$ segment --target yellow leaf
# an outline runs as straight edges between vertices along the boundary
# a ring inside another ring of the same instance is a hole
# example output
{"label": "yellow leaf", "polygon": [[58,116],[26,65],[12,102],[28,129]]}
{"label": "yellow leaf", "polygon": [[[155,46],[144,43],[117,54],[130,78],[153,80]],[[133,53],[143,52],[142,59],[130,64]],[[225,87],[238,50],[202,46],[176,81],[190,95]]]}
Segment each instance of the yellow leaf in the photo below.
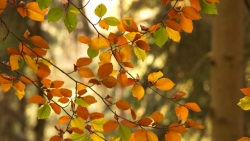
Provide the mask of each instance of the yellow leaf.
{"label": "yellow leaf", "polygon": [[140,60],[144,61],[146,57],[146,53],[145,50],[143,50],[135,46],[134,48],[134,52],[138,59],[142,59]]}
{"label": "yellow leaf", "polygon": [[156,134],[155,133],[150,131],[146,131],[147,139],[149,141],[158,141],[158,138]]}
{"label": "yellow leaf", "polygon": [[144,89],[140,84],[136,83],[135,83],[132,89],[132,95],[138,99],[138,101],[142,99],[144,95],[145,91]]}
{"label": "yellow leaf", "polygon": [[82,130],[84,130],[85,126],[85,122],[81,117],[78,117],[74,118],[72,121],[71,119],[71,123],[70,123],[72,127],[76,127]]}
{"label": "yellow leaf", "polygon": [[181,38],[180,33],[178,31],[171,29],[173,28],[166,27],[166,30],[168,34],[168,37],[174,41],[179,43]]}
{"label": "yellow leaf", "polygon": [[0,14],[3,12],[6,6],[7,0],[0,0]]}
{"label": "yellow leaf", "polygon": [[199,106],[195,103],[187,103],[183,105],[190,109],[196,112],[201,112],[201,110]]}
{"label": "yellow leaf", "polygon": [[147,141],[147,135],[145,130],[141,129],[140,129],[136,131],[135,130],[134,135],[135,141]]}
{"label": "yellow leaf", "polygon": [[120,55],[122,59],[122,62],[128,62],[131,58],[132,50],[131,46],[127,45],[123,47],[122,48],[120,51]]}
{"label": "yellow leaf", "polygon": [[110,44],[108,40],[103,37],[98,37],[93,39],[92,39],[90,44],[89,45],[90,48],[98,51],[99,50],[103,48],[109,48],[110,46]]}
{"label": "yellow leaf", "polygon": [[104,141],[105,138],[103,134],[99,132],[94,133],[96,134],[91,134],[91,139],[92,137],[93,141]]}
{"label": "yellow leaf", "polygon": [[17,96],[20,101],[24,96],[25,94],[24,90],[22,91],[20,91],[14,87],[15,91],[15,93]]}
{"label": "yellow leaf", "polygon": [[156,87],[157,88],[161,90],[167,91],[173,88],[174,84],[175,85],[170,79],[166,78],[162,78],[158,80],[155,85]]}
{"label": "yellow leaf", "polygon": [[96,130],[99,131],[103,131],[103,126],[107,121],[107,119],[103,118],[98,118],[100,119],[95,119],[90,122],[92,127]]}
{"label": "yellow leaf", "polygon": [[177,106],[179,107],[176,107],[175,111],[177,116],[179,120],[186,120],[186,119],[188,116],[188,109],[186,107],[182,106]]}
{"label": "yellow leaf", "polygon": [[140,36],[140,38],[136,40],[141,40],[146,41],[146,37],[140,33],[138,32],[129,32],[131,33],[127,33],[125,36],[128,40],[132,42],[132,40],[133,42],[137,34],[138,35]]}
{"label": "yellow leaf", "polygon": [[157,80],[163,76],[163,74],[160,70],[159,72],[154,72],[149,74],[148,77],[148,81],[149,83],[154,84]]}
{"label": "yellow leaf", "polygon": [[10,58],[10,62],[11,70],[13,71],[14,70],[18,70],[19,69],[18,60],[22,57],[19,55],[11,55]]}
{"label": "yellow leaf", "polygon": [[106,30],[110,29],[109,28],[109,26],[104,20],[100,20],[99,23],[98,23],[100,27]]}
{"label": "yellow leaf", "polygon": [[44,21],[44,16],[47,12],[48,11],[47,9],[41,10],[39,7],[37,2],[29,2],[29,4],[28,2],[26,6],[27,12],[27,16],[31,19],[37,21]]}
{"label": "yellow leaf", "polygon": [[180,135],[174,132],[168,131],[165,135],[165,140],[168,141],[181,141],[181,137],[179,136]]}
{"label": "yellow leaf", "polygon": [[107,63],[111,61],[111,52],[109,51],[104,51],[106,52],[102,52],[99,56],[100,61],[104,63]]}
{"label": "yellow leaf", "polygon": [[30,56],[26,55],[24,55],[24,58],[27,64],[34,72],[35,73],[37,73],[38,69],[38,67],[36,63]]}

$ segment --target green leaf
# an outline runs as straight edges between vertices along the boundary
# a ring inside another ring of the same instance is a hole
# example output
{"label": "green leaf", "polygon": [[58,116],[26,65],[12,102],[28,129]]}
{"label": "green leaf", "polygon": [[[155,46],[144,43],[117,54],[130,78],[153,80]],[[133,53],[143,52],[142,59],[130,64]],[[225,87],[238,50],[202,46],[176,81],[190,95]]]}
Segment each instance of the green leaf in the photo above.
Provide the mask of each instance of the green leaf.
{"label": "green leaf", "polygon": [[250,97],[249,96],[245,96],[245,97],[240,99],[240,102],[236,105],[240,106],[243,110],[250,110]]}
{"label": "green leaf", "polygon": [[55,22],[62,18],[64,11],[62,8],[52,8],[48,13],[48,22]]}
{"label": "green leaf", "polygon": [[18,65],[19,69],[23,67],[25,63],[24,59],[22,58],[21,57],[18,61]]}
{"label": "green leaf", "polygon": [[52,1],[53,0],[36,0],[40,9],[42,10],[47,8],[51,5]]}
{"label": "green leaf", "polygon": [[93,139],[87,136],[88,137],[84,138],[85,139],[81,141],[95,141]]}
{"label": "green leaf", "polygon": [[74,6],[70,5],[69,7],[69,11],[76,14],[79,14],[81,12]]}
{"label": "green leaf", "polygon": [[64,23],[66,27],[67,28],[69,33],[70,33],[76,28],[77,24],[77,19],[76,14],[72,13],[73,12],[68,11],[65,16],[64,19]]}
{"label": "green leaf", "polygon": [[74,140],[72,141],[82,140],[86,138],[87,136],[87,135],[83,133],[84,134],[79,134],[73,133],[70,137],[70,139]]}
{"label": "green leaf", "polygon": [[104,118],[101,118],[93,120],[90,122],[93,128],[98,131],[103,131],[103,126],[108,120]]}
{"label": "green leaf", "polygon": [[213,4],[209,4],[211,3],[206,2],[206,0],[200,0],[201,8],[204,13],[209,14],[218,14],[217,11],[217,9],[215,3]]}
{"label": "green leaf", "polygon": [[131,133],[130,129],[128,127],[121,125],[119,125],[118,130],[118,136],[123,139],[127,141],[129,140]]}
{"label": "green leaf", "polygon": [[105,15],[107,11],[107,9],[105,5],[104,4],[100,4],[96,7],[95,12],[95,14],[99,17],[101,17]]}
{"label": "green leaf", "polygon": [[161,47],[165,44],[168,39],[168,35],[166,29],[164,27],[160,27],[156,32],[155,31],[153,35],[154,39],[154,40],[157,46],[158,45],[160,47]]}
{"label": "green leaf", "polygon": [[144,61],[146,57],[146,53],[145,50],[141,49],[140,48],[135,46],[134,48],[134,52],[138,59],[142,59],[140,60]]}
{"label": "green leaf", "polygon": [[112,26],[116,26],[120,24],[120,22],[117,18],[113,17],[107,17],[103,19],[108,25]]}
{"label": "green leaf", "polygon": [[39,119],[43,119],[47,118],[50,114],[51,110],[50,106],[47,104],[42,105],[38,110],[38,114],[37,112],[38,116],[37,114],[38,118]]}
{"label": "green leaf", "polygon": [[83,107],[88,107],[90,104],[87,103],[80,98],[76,98],[76,99],[75,103]]}
{"label": "green leaf", "polygon": [[88,47],[87,53],[90,58],[95,58],[99,53],[99,51],[89,48]]}

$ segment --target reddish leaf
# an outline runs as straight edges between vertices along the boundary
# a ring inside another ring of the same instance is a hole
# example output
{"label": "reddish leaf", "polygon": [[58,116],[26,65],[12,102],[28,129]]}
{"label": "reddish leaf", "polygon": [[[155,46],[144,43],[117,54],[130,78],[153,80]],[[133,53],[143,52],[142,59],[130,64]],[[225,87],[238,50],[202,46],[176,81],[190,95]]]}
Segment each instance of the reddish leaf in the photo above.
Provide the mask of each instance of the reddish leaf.
{"label": "reddish leaf", "polygon": [[91,119],[89,120],[99,119],[104,117],[104,114],[96,112],[92,113],[91,113],[89,118]]}
{"label": "reddish leaf", "polygon": [[0,0],[0,14],[3,12],[6,6],[7,2],[6,0]]}
{"label": "reddish leaf", "polygon": [[78,105],[76,112],[78,116],[85,120],[87,120],[87,119],[89,116],[90,115],[87,108],[85,107],[81,107],[83,106]]}
{"label": "reddish leaf", "polygon": [[133,68],[133,64],[130,62],[123,62],[123,65],[126,67]]}
{"label": "reddish leaf", "polygon": [[72,127],[71,130],[76,133],[79,134],[83,134],[85,132],[83,130],[76,127]]}
{"label": "reddish leaf", "polygon": [[84,67],[85,68],[81,68],[78,70],[78,74],[83,77],[89,78],[94,76],[94,74],[91,69]]}
{"label": "reddish leaf", "polygon": [[39,71],[38,69],[37,74],[40,80],[41,79],[42,79],[48,76],[51,72],[51,71],[48,66],[42,63],[39,63]]}
{"label": "reddish leaf", "polygon": [[69,123],[71,119],[71,117],[67,115],[63,115],[65,116],[61,116],[58,120],[58,124],[62,124]]}
{"label": "reddish leaf", "polygon": [[16,55],[20,54],[18,50],[16,48],[10,47],[7,49],[8,54],[12,55],[12,54]]}
{"label": "reddish leaf", "polygon": [[149,51],[150,50],[150,46],[144,41],[142,40],[138,40],[137,42],[136,40],[136,45],[140,48],[146,51]]}
{"label": "reddish leaf", "polygon": [[182,91],[179,92],[172,97],[173,99],[177,99],[182,97],[186,95],[186,93]]}
{"label": "reddish leaf", "polygon": [[102,84],[108,88],[112,88],[116,86],[117,85],[117,81],[116,78],[113,77],[113,76],[109,76],[105,78],[100,82],[104,83]]}
{"label": "reddish leaf", "polygon": [[121,21],[122,24],[124,29],[129,32],[138,32],[138,28],[136,24],[133,20],[132,18],[126,17],[128,18],[123,18]]}
{"label": "reddish leaf", "polygon": [[50,92],[52,96],[62,97],[62,95],[59,89],[52,89]]}
{"label": "reddish leaf", "polygon": [[123,100],[120,100],[115,103],[118,108],[122,110],[128,110],[131,106],[130,105],[127,101]]}
{"label": "reddish leaf", "polygon": [[59,135],[55,135],[51,137],[49,141],[62,141],[62,139]]}
{"label": "reddish leaf", "polygon": [[188,119],[185,123],[185,127],[187,128],[192,127],[198,129],[202,129],[205,127],[201,125],[196,123],[196,122],[190,119]]}
{"label": "reddish leaf", "polygon": [[149,33],[151,33],[151,34],[158,30],[161,26],[161,24],[157,23],[159,24],[154,25],[149,29]]}
{"label": "reddish leaf", "polygon": [[161,0],[161,5],[163,6],[169,3],[170,0]]}
{"label": "reddish leaf", "polygon": [[51,83],[51,88],[60,88],[64,83],[64,81],[56,80]]}
{"label": "reddish leaf", "polygon": [[130,107],[131,116],[133,120],[136,120],[136,115],[135,111],[131,108]]}
{"label": "reddish leaf", "polygon": [[141,118],[138,122],[139,125],[144,126],[148,126],[152,123],[152,119],[148,118]]}
{"label": "reddish leaf", "polygon": [[128,45],[125,46],[121,48],[123,49],[121,49],[119,54],[121,58],[119,58],[123,61],[121,62],[128,62],[131,58],[132,51],[132,47]]}
{"label": "reddish leaf", "polygon": [[36,46],[42,48],[49,49],[50,48],[45,40],[40,36],[32,36],[31,38],[30,36],[30,41]]}
{"label": "reddish leaf", "polygon": [[69,99],[65,97],[60,97],[62,98],[59,98],[58,102],[63,103],[61,104],[65,104],[69,102]]}
{"label": "reddish leaf", "polygon": [[64,88],[63,88],[59,89],[59,90],[62,95],[62,96],[67,97],[69,97],[69,99],[72,95],[72,91],[71,90]]}
{"label": "reddish leaf", "polygon": [[176,10],[174,10],[172,9],[168,14],[168,15],[170,18],[171,19],[177,18],[179,15]]}
{"label": "reddish leaf", "polygon": [[120,63],[122,62],[121,54],[117,51],[117,49],[113,50],[112,52],[117,62]]}
{"label": "reddish leaf", "polygon": [[47,51],[41,48],[33,48],[33,51],[39,56],[45,56],[47,53]]}
{"label": "reddish leaf", "polygon": [[250,88],[243,88],[241,89],[240,89],[242,93],[246,95],[246,96],[250,96]]}
{"label": "reddish leaf", "polygon": [[118,127],[118,125],[117,121],[113,120],[110,120],[106,122],[103,126],[104,133],[106,133],[110,132],[114,130]]}
{"label": "reddish leaf", "polygon": [[[17,9],[18,12],[23,18],[27,16],[27,10],[25,8],[19,7]],[[5,0],[3,0],[3,1],[4,1]]]}
{"label": "reddish leaf", "polygon": [[28,101],[30,103],[44,104],[45,104],[46,100],[42,97],[37,94],[33,95]]}
{"label": "reddish leaf", "polygon": [[200,2],[200,0],[190,0],[191,6],[193,7],[198,11],[202,10],[201,9]]}
{"label": "reddish leaf", "polygon": [[99,67],[98,72],[99,79],[100,78],[102,79],[108,77],[112,72],[113,71],[113,67],[112,63],[105,63],[107,64],[103,64],[103,65]]}
{"label": "reddish leaf", "polygon": [[51,108],[53,109],[55,113],[59,115],[61,112],[61,107],[54,103],[50,103]]}
{"label": "reddish leaf", "polygon": [[24,90],[26,86],[20,81],[18,81],[14,83],[14,87],[20,91],[23,91]]}
{"label": "reddish leaf", "polygon": [[201,19],[201,17],[199,13],[195,8],[187,6],[186,6],[181,9],[183,10],[181,10],[183,15],[187,18],[193,20],[197,20]]}
{"label": "reddish leaf", "polygon": [[83,101],[84,101],[89,104],[92,104],[97,102],[95,98],[93,96],[89,95],[82,97]]}
{"label": "reddish leaf", "polygon": [[90,58],[85,57],[83,58],[79,58],[76,63],[76,66],[79,67],[85,66],[89,65],[92,61],[92,59]]}
{"label": "reddish leaf", "polygon": [[166,20],[166,26],[171,28],[175,30],[180,32],[182,30],[180,24],[175,21],[171,19],[167,19],[169,20]]}
{"label": "reddish leaf", "polygon": [[201,112],[201,110],[199,106],[195,103],[187,103],[183,105],[190,109],[196,112]]}
{"label": "reddish leaf", "polygon": [[127,126],[132,128],[137,127],[137,124],[135,124],[131,122],[126,120],[122,120],[121,123]]}

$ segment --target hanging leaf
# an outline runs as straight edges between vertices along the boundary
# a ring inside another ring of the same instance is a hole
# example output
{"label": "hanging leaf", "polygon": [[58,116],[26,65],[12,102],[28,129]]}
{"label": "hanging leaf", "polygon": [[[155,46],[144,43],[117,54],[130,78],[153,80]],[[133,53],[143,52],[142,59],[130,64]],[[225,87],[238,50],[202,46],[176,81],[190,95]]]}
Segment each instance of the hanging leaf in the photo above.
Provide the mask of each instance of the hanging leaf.
{"label": "hanging leaf", "polygon": [[250,110],[250,97],[249,96],[245,96],[245,97],[240,99],[240,102],[237,103],[238,107],[239,106],[244,110]]}
{"label": "hanging leaf", "polygon": [[154,84],[157,80],[163,76],[163,74],[160,70],[159,72],[154,72],[149,74],[148,77],[148,81],[150,84]]}
{"label": "hanging leaf", "polygon": [[59,135],[55,135],[51,137],[49,141],[62,141],[62,139]]}
{"label": "hanging leaf", "polygon": [[63,15],[64,11],[62,8],[53,8],[49,10],[48,15],[48,22],[55,22],[61,19]]}
{"label": "hanging leaf", "polygon": [[59,102],[63,104],[65,104],[69,102],[69,99],[65,97],[62,97],[58,99],[58,103]]}
{"label": "hanging leaf", "polygon": [[58,124],[62,124],[69,123],[71,119],[71,117],[67,115],[63,115],[65,116],[61,116],[58,120]]}
{"label": "hanging leaf", "polygon": [[122,24],[124,29],[129,32],[138,32],[138,28],[136,24],[132,18],[128,17],[127,18],[123,18],[121,21]]}
{"label": "hanging leaf", "polygon": [[10,90],[12,86],[12,85],[11,81],[10,83],[4,83],[6,84],[2,83],[1,82],[1,87],[3,92],[6,92]]}
{"label": "hanging leaf", "polygon": [[120,50],[120,54],[122,62],[128,62],[131,58],[132,50],[131,46],[128,45],[121,48],[123,49]]}
{"label": "hanging leaf", "polygon": [[190,109],[196,112],[201,112],[201,110],[199,106],[195,103],[187,103],[183,105]]}
{"label": "hanging leaf", "polygon": [[180,33],[177,31],[171,28],[167,27],[166,28],[166,32],[167,30],[168,37],[174,41],[179,43],[181,39]]}
{"label": "hanging leaf", "polygon": [[88,95],[83,97],[82,96],[83,101],[84,101],[89,104],[91,105],[92,104],[97,102],[97,100],[95,99],[96,98],[90,95]]}
{"label": "hanging leaf", "polygon": [[55,103],[50,103],[50,105],[54,112],[59,115],[61,112],[61,107]]}
{"label": "hanging leaf", "polygon": [[44,21],[44,16],[47,12],[47,9],[41,10],[39,7],[37,2],[29,2],[28,4],[27,2],[26,8],[27,12],[27,16],[31,19],[37,21],[42,21],[40,22]]}
{"label": "hanging leaf", "polygon": [[201,10],[200,1],[201,0],[190,0],[191,6],[195,8],[196,10],[200,11]]}
{"label": "hanging leaf", "polygon": [[155,87],[161,90],[167,91],[173,88],[174,84],[175,85],[170,79],[166,78],[161,78],[155,83]]}
{"label": "hanging leaf", "polygon": [[163,113],[162,115],[159,111],[155,111],[151,116],[151,117],[154,121],[154,124],[157,124],[161,122],[163,118]]}
{"label": "hanging leaf", "polygon": [[52,1],[53,0],[36,0],[38,4],[40,9],[42,10],[47,8],[51,5]]}
{"label": "hanging leaf", "polygon": [[134,52],[138,59],[142,59],[140,60],[144,61],[146,57],[146,53],[145,50],[143,50],[135,46],[134,48]]}
{"label": "hanging leaf", "polygon": [[19,65],[18,62],[20,58],[21,60],[21,56],[19,55],[11,55],[10,58],[10,62],[11,70],[13,71],[14,70],[18,70],[19,69]]}
{"label": "hanging leaf", "polygon": [[186,95],[186,93],[182,91],[179,92],[172,97],[173,99],[177,99],[182,97]]}
{"label": "hanging leaf", "polygon": [[80,14],[81,13],[78,8],[72,5],[69,6],[69,11],[76,14]]}
{"label": "hanging leaf", "polygon": [[135,111],[131,108],[130,107],[131,116],[133,120],[136,120],[136,115]]}
{"label": "hanging leaf", "polygon": [[24,90],[21,91],[14,87],[16,96],[17,96],[20,101],[24,96],[25,94]]}
{"label": "hanging leaf", "polygon": [[186,120],[186,119],[188,116],[188,109],[186,107],[182,106],[178,106],[177,108],[176,106],[175,113],[176,111],[176,116],[177,116],[179,120]]}
{"label": "hanging leaf", "polygon": [[84,130],[85,126],[85,121],[80,117],[74,117],[76,118],[72,119],[70,123],[72,127],[74,127],[78,128],[82,130]]}
{"label": "hanging leaf", "polygon": [[45,104],[46,100],[44,98],[37,94],[33,95],[28,101],[30,103],[44,104]]}
{"label": "hanging leaf", "polygon": [[47,118],[50,114],[51,110],[49,105],[47,104],[42,105],[38,110],[38,114],[37,112],[38,119],[43,119]]}
{"label": "hanging leaf", "polygon": [[120,100],[115,103],[117,107],[118,108],[122,110],[127,110],[131,107],[129,103],[125,100]]}
{"label": "hanging leaf", "polygon": [[76,28],[78,20],[77,22],[77,19],[76,14],[73,13],[69,11],[65,14],[64,19],[64,24],[70,34],[75,28]]}
{"label": "hanging leaf", "polygon": [[81,98],[76,98],[75,103],[83,107],[85,107],[89,106],[89,104],[82,100],[84,99]]}
{"label": "hanging leaf", "polygon": [[62,95],[63,96],[69,98],[72,96],[72,91],[68,89],[64,88],[63,88],[59,89],[59,90]]}
{"label": "hanging leaf", "polygon": [[103,20],[100,20],[98,23],[101,28],[107,30],[109,29],[109,25]]}
{"label": "hanging leaf", "polygon": [[168,130],[169,128],[169,131],[175,132],[181,134],[183,134],[187,132],[187,129],[178,123],[173,123],[169,126]]}
{"label": "hanging leaf", "polygon": [[150,46],[144,41],[142,40],[138,40],[137,42],[136,40],[136,45],[140,48],[146,51],[149,51],[150,50]]}
{"label": "hanging leaf", "polygon": [[243,137],[238,140],[236,141],[250,141],[250,138],[248,137]]}
{"label": "hanging leaf", "polygon": [[82,43],[87,44],[91,43],[91,39],[87,36],[79,36],[77,39],[78,41]]}
{"label": "hanging leaf", "polygon": [[[74,141],[82,140],[87,141],[87,137],[88,138],[86,134],[82,133],[84,134],[78,134],[74,133],[70,136],[70,140],[71,139]],[[88,139],[88,141],[89,141],[89,140]]]}
{"label": "hanging leaf", "polygon": [[99,53],[99,51],[97,50],[91,49],[93,48],[88,48],[87,53],[90,58],[95,58]]}
{"label": "hanging leaf", "polygon": [[191,33],[193,30],[193,25],[192,20],[191,20],[187,18],[182,14],[180,16],[180,25],[183,31],[188,32],[186,33]]}
{"label": "hanging leaf", "polygon": [[147,137],[146,130],[142,129],[139,129],[134,132],[134,137],[135,141],[147,141]]}
{"label": "hanging leaf", "polygon": [[137,127],[138,125],[132,122],[126,120],[122,120],[121,122],[122,124],[127,126],[131,128]]}
{"label": "hanging leaf", "polygon": [[121,125],[119,125],[118,130],[118,135],[120,138],[126,140],[124,141],[128,141],[130,137],[131,133],[130,129],[128,127]]}
{"label": "hanging leaf", "polygon": [[158,45],[160,47],[161,47],[165,44],[168,39],[168,35],[166,29],[164,27],[160,27],[157,31],[153,33],[154,40],[157,46]]}
{"label": "hanging leaf", "polygon": [[117,84],[117,79],[116,78],[112,76],[109,76],[107,77],[103,79],[102,78],[102,82],[101,80],[102,84],[108,88],[112,88],[116,86]]}
{"label": "hanging leaf", "polygon": [[[19,7],[17,8],[18,13],[22,16],[23,19],[25,17],[27,16],[27,10],[25,8]],[[0,0],[0,1],[4,1],[4,0]],[[2,11],[0,10],[0,11]],[[1,5],[1,4],[0,5]],[[0,13],[1,13],[1,12]]]}
{"label": "hanging leaf", "polygon": [[87,108],[85,107],[81,107],[83,106],[78,105],[76,112],[78,116],[85,120],[87,120],[87,119],[89,116],[90,115]]}
{"label": "hanging leaf", "polygon": [[132,89],[132,94],[134,97],[138,99],[138,101],[142,99],[144,95],[145,91],[144,89],[140,84],[136,83],[135,83]]}
{"label": "hanging leaf", "polygon": [[64,81],[56,80],[51,83],[51,88],[60,88],[64,83]]}
{"label": "hanging leaf", "polygon": [[109,48],[110,47],[110,43],[109,42],[106,38],[102,37],[98,37],[93,39],[92,39],[90,44],[89,45],[90,48],[94,50],[98,50],[97,51],[104,48]]}
{"label": "hanging leaf", "polygon": [[103,134],[99,132],[94,133],[96,134],[91,134],[91,139],[94,141],[103,141],[105,138]]}
{"label": "hanging leaf", "polygon": [[150,131],[146,131],[147,139],[149,141],[158,141],[158,137],[157,136],[154,132]]}
{"label": "hanging leaf", "polygon": [[200,3],[202,11],[207,14],[218,14],[217,9],[215,3],[211,4],[207,2],[205,1],[207,0],[200,0]]}
{"label": "hanging leaf", "polygon": [[98,72],[98,77],[101,79],[108,77],[113,71],[113,67],[112,63],[107,63],[103,64],[103,65],[99,67]]}
{"label": "hanging leaf", "polygon": [[95,9],[95,15],[101,18],[102,17],[106,14],[107,10],[106,6],[103,4],[99,4]]}
{"label": "hanging leaf", "polygon": [[108,121],[103,125],[104,133],[106,133],[110,132],[114,130],[118,127],[118,125],[117,121],[113,120],[110,120]]}
{"label": "hanging leaf", "polygon": [[89,65],[92,61],[92,59],[90,58],[84,57],[82,58],[78,58],[76,64],[77,67],[80,67]]}
{"label": "hanging leaf", "polygon": [[182,30],[180,24],[175,21],[171,19],[167,19],[169,20],[166,20],[166,26],[172,29],[180,32]]}
{"label": "hanging leaf", "polygon": [[241,89],[240,89],[242,93],[246,95],[246,96],[250,96],[250,88],[243,88]]}
{"label": "hanging leaf", "polygon": [[197,20],[201,19],[201,17],[198,11],[198,10],[195,9],[195,8],[188,6],[186,6],[181,9],[183,15],[187,18],[193,20]]}
{"label": "hanging leaf", "polygon": [[38,67],[35,61],[29,56],[28,55],[24,55],[25,62],[26,62],[28,66],[32,69],[34,73],[37,73],[38,69]]}
{"label": "hanging leaf", "polygon": [[196,123],[196,122],[190,119],[188,119],[185,123],[185,127],[187,128],[192,127],[198,129],[204,129],[204,126],[201,125]]}
{"label": "hanging leaf", "polygon": [[3,12],[6,6],[7,2],[6,0],[0,0],[0,14]]}
{"label": "hanging leaf", "polygon": [[148,126],[152,123],[152,119],[148,118],[141,118],[138,122],[139,125],[142,126]]}
{"label": "hanging leaf", "polygon": [[108,25],[113,26],[117,26],[121,23],[120,22],[117,18],[113,17],[107,17],[102,20],[105,21]]}
{"label": "hanging leaf", "polygon": [[165,135],[165,140],[168,141],[181,141],[181,137],[179,136],[180,135],[174,132],[168,131],[167,132]]}
{"label": "hanging leaf", "polygon": [[90,116],[90,120],[92,120],[104,118],[104,114],[103,113],[93,112],[95,113],[91,113]]}
{"label": "hanging leaf", "polygon": [[163,6],[169,3],[171,1],[169,0],[161,0],[161,5]]}
{"label": "hanging leaf", "polygon": [[99,131],[103,131],[103,126],[107,121],[107,119],[103,118],[98,118],[100,119],[95,119],[90,122],[91,126],[96,130]]}
{"label": "hanging leaf", "polygon": [[82,67],[84,68],[80,68],[78,71],[78,74],[83,77],[88,78],[95,76],[94,75],[94,74],[91,69],[90,69],[86,67]]}

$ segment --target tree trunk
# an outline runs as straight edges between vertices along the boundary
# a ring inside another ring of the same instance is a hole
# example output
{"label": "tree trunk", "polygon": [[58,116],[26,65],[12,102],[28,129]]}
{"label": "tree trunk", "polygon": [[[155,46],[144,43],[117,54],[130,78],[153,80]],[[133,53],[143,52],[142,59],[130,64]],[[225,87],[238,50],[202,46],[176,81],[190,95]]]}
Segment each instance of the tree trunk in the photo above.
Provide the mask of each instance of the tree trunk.
{"label": "tree trunk", "polygon": [[212,141],[235,141],[239,139],[243,134],[243,112],[237,105],[238,102],[242,95],[239,89],[243,87],[243,43],[243,11],[242,0],[220,0],[220,4],[217,6],[218,10],[218,15],[215,16],[212,22],[212,58],[211,65],[212,63],[211,72],[211,100],[212,116],[211,114],[212,122]]}

